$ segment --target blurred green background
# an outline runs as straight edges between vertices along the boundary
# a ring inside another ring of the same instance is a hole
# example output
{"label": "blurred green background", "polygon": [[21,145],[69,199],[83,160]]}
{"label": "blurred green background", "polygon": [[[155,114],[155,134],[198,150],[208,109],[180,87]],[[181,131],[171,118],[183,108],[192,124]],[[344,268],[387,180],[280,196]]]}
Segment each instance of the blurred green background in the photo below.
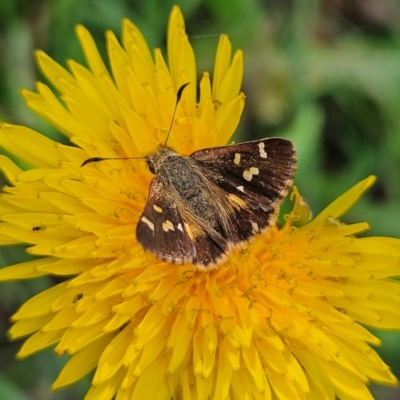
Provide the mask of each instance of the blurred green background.
{"label": "blurred green background", "polygon": [[[84,24],[93,35],[104,56],[104,31],[109,28],[119,35],[122,17],[128,17],[142,30],[151,47],[164,47],[166,27],[172,4],[180,5],[186,21],[186,28],[197,56],[199,77],[204,70],[212,71],[218,36],[200,37],[228,33],[234,49],[243,49],[245,56],[245,73],[243,89],[247,97],[246,107],[235,140],[241,141],[269,136],[283,136],[294,141],[299,157],[296,183],[316,214],[352,185],[371,174],[378,175],[378,182],[344,219],[348,222],[367,220],[371,226],[370,235],[400,236],[400,23],[400,3],[393,0],[263,0],[189,0],[185,1],[153,0],[140,1],[114,0],[42,0],[32,1],[0,0],[0,120],[29,126],[58,140],[62,140],[55,131],[26,108],[19,94],[21,88],[33,89],[35,80],[43,80],[34,64],[33,49],[42,49],[63,66],[68,58],[84,62],[73,28],[78,23]],[[9,318],[24,301],[55,282],[49,278],[32,281],[7,283],[0,286],[0,400],[77,400],[83,398],[89,383],[85,381],[59,393],[50,393],[49,387],[66,359],[54,357],[51,349],[21,361],[13,359],[21,343],[10,343],[6,336]],[[397,376],[400,376],[400,334],[373,332],[384,340],[384,345],[378,350]],[[4,266],[26,259],[24,248],[0,249],[0,265]],[[373,386],[373,392],[377,400],[399,399],[400,390]]]}

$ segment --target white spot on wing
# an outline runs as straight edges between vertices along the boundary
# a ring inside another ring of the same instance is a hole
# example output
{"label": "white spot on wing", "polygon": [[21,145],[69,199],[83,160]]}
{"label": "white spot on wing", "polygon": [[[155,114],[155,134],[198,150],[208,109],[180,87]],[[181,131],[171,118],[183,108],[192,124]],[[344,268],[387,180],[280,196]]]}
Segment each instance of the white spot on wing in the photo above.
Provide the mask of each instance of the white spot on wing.
{"label": "white spot on wing", "polygon": [[251,222],[253,231],[255,233],[257,233],[259,230],[258,224],[254,222]]}
{"label": "white spot on wing", "polygon": [[236,189],[244,193],[244,187],[243,186],[240,186],[236,187]]}
{"label": "white spot on wing", "polygon": [[169,230],[174,231],[175,229],[171,221],[169,220],[165,220],[167,221],[163,222],[162,227],[165,232],[168,232]]}
{"label": "white spot on wing", "polygon": [[253,175],[258,175],[259,173],[259,169],[255,167],[251,167],[250,169],[250,173]]}
{"label": "white spot on wing", "polygon": [[235,153],[234,162],[234,164],[238,165],[240,162],[241,157],[240,153]]}
{"label": "white spot on wing", "polygon": [[160,213],[162,213],[163,209],[162,211],[162,208],[154,204],[153,207],[154,210]]}
{"label": "white spot on wing", "polygon": [[264,149],[265,147],[265,145],[262,141],[261,144],[260,142],[258,146],[259,148],[259,153],[261,158],[267,158],[267,154]]}
{"label": "white spot on wing", "polygon": [[244,171],[243,174],[243,178],[248,181],[251,181],[253,176],[254,175],[258,175],[259,173],[259,169],[255,167],[251,167],[250,169]]}
{"label": "white spot on wing", "polygon": [[183,232],[183,228],[181,223],[180,222],[177,226],[178,230],[179,230]]}
{"label": "white spot on wing", "polygon": [[252,177],[253,176],[249,170],[245,170],[243,173],[243,178],[248,181],[251,181]]}
{"label": "white spot on wing", "polygon": [[145,217],[143,217],[142,216],[141,221],[144,223],[153,231],[154,231],[154,223],[150,221],[150,220]]}

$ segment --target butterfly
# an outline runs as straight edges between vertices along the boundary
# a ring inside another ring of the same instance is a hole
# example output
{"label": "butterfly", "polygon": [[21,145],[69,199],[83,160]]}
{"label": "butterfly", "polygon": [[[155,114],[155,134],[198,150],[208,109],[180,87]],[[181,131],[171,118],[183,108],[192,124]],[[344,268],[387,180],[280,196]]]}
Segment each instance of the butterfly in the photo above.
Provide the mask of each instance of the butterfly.
{"label": "butterfly", "polygon": [[151,182],[147,201],[137,226],[137,239],[142,246],[161,260],[177,264],[192,263],[200,269],[206,269],[224,262],[233,248],[243,245],[255,235],[265,231],[275,223],[281,202],[292,184],[296,165],[295,152],[291,142],[280,138],[269,138],[232,145],[199,150],[188,156],[182,156],[167,146],[161,145],[155,154],[146,156],[150,171],[156,175]]}
{"label": "butterfly", "polygon": [[[160,144],[156,152],[145,156],[149,169],[155,176],[151,181],[147,201],[137,224],[136,235],[138,241],[144,249],[164,261],[176,264],[191,263],[200,270],[210,270],[227,260],[229,253],[235,248],[244,246],[257,234],[267,231],[276,221],[280,205],[292,184],[296,168],[296,153],[291,141],[280,138],[265,138],[263,139],[219,147],[201,149],[188,156],[182,155],[165,144]],[[85,161],[82,166],[89,162],[105,160],[103,158],[95,157]],[[184,85],[178,90],[177,105],[183,90]]]}

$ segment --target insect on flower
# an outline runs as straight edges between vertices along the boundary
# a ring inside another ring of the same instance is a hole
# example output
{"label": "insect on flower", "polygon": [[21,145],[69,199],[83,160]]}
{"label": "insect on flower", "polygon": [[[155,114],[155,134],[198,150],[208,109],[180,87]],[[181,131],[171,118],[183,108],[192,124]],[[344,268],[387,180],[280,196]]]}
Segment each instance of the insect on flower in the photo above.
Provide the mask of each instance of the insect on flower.
{"label": "insect on flower", "polygon": [[46,225],[42,224],[38,224],[36,226],[35,224],[32,228],[32,231],[37,232],[41,231],[46,229]]}
{"label": "insect on flower", "polygon": [[[266,230],[275,223],[279,210],[279,206],[292,184],[296,166],[296,155],[292,142],[279,138],[268,138],[231,145],[199,150],[188,156],[181,155],[166,145],[172,126],[172,122],[165,143],[159,145],[157,152],[145,156],[149,169],[156,177],[152,180],[147,201],[137,226],[137,239],[143,248],[162,260],[175,264],[192,263],[199,269],[208,270],[225,261],[230,251],[237,246],[242,246],[255,235]],[[86,160],[82,165],[107,160],[133,158],[107,158],[95,157]],[[174,113],[181,98],[186,83],[179,88]]]}

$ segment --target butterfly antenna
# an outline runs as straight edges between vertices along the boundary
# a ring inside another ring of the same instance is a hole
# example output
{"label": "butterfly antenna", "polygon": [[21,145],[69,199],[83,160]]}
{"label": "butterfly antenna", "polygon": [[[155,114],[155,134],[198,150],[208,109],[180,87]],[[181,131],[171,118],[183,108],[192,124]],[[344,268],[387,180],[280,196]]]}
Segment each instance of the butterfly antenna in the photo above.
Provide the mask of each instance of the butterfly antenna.
{"label": "butterfly antenna", "polygon": [[173,123],[174,121],[177,108],[178,105],[181,99],[183,91],[190,82],[184,84],[178,89],[175,106],[172,119],[170,125],[168,132],[167,137],[165,141],[164,145],[166,145],[170,135],[172,128]]}
{"label": "butterfly antenna", "polygon": [[93,158],[86,159],[81,165],[81,167],[93,162],[99,162],[109,160],[126,160],[139,159],[143,159],[146,157],[121,157],[123,158],[117,157],[108,158],[98,157],[91,157]]}
{"label": "butterfly antenna", "polygon": [[[122,157],[124,158],[116,157],[107,158],[99,157],[91,157],[93,158],[86,159],[81,165],[81,167],[93,162],[99,162],[109,160],[124,160],[141,159],[145,159],[145,157]],[[169,128],[167,137],[165,143],[166,146],[172,127],[178,105],[181,99],[183,91],[188,84],[189,84],[189,82],[184,84],[178,89],[177,95],[176,102],[171,123]]]}

